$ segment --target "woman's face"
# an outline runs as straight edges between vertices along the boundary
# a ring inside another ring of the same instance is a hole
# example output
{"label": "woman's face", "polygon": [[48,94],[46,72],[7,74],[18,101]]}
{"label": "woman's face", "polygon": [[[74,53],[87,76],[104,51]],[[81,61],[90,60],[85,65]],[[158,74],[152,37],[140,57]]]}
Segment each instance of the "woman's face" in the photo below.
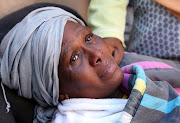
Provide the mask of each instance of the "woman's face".
{"label": "woman's face", "polygon": [[61,92],[68,94],[71,97],[76,97],[81,98],[79,97],[90,98],[100,98],[107,97],[113,94],[118,88],[123,78],[123,74],[121,70],[116,63],[111,51],[109,47],[105,41],[101,38],[97,36],[92,33],[90,28],[81,25],[73,22],[68,21],[65,26],[62,45],[61,49],[59,69],[59,74],[60,88]]}

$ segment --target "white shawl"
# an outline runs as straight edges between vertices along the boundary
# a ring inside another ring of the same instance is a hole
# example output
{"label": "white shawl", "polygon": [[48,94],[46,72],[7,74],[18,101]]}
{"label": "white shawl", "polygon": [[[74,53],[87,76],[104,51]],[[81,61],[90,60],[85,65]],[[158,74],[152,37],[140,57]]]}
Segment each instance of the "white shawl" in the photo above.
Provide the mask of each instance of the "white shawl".
{"label": "white shawl", "polygon": [[[127,113],[123,112],[123,110],[127,102],[127,99],[88,99],[84,98],[80,99],[73,99],[65,100],[58,104],[58,109],[54,121],[53,119],[53,123],[117,123],[122,117],[124,122],[125,121],[127,117],[122,116],[124,115],[127,115]],[[126,120],[129,121],[129,120],[130,119]]]}

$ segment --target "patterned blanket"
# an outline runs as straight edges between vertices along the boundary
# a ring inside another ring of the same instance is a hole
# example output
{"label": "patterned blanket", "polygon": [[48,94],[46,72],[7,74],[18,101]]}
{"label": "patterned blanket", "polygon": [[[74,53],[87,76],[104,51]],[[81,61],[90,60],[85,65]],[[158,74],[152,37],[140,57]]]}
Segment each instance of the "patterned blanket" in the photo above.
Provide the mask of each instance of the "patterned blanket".
{"label": "patterned blanket", "polygon": [[129,96],[128,101],[124,109],[125,115],[122,115],[119,121],[119,123],[127,122],[127,118],[129,121],[128,122],[142,123],[146,122],[147,123],[156,123],[158,122],[167,123],[171,122],[176,123],[180,123],[180,98],[179,94],[180,82],[180,61],[172,61],[159,59],[141,55],[137,55],[133,53],[126,53],[120,65],[124,73],[124,79],[121,85],[121,89]]}

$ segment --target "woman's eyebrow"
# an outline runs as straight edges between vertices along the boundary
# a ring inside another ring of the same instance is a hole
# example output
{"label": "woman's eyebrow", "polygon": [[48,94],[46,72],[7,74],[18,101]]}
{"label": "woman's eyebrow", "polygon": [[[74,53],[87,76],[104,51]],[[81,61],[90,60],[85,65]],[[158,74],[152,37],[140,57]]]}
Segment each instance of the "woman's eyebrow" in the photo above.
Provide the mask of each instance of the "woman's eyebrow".
{"label": "woman's eyebrow", "polygon": [[91,32],[91,29],[88,27],[86,26],[80,29],[76,29],[76,34],[75,32],[76,36],[78,36],[81,34],[84,34],[88,32]]}
{"label": "woman's eyebrow", "polygon": [[62,60],[65,61],[69,52],[72,50],[70,49],[72,48],[69,47],[65,48],[63,53],[62,56]]}
{"label": "woman's eyebrow", "polygon": [[[66,60],[69,53],[72,49],[73,48],[69,46],[72,46],[73,40],[69,39],[71,40],[64,39],[66,40],[63,40],[62,48],[63,47],[61,50],[62,57],[61,55],[62,59],[62,61],[65,61]],[[63,52],[62,53],[62,51],[63,51]]]}

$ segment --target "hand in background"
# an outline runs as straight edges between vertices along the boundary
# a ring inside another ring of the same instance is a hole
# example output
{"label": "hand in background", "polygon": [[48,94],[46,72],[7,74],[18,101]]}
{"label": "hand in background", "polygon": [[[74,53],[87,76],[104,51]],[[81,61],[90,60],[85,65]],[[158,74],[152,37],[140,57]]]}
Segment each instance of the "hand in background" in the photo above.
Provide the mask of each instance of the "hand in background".
{"label": "hand in background", "polygon": [[116,38],[111,37],[107,37],[103,39],[107,42],[107,43],[109,46],[111,50],[112,54],[114,57],[117,63],[117,64],[121,64],[120,63],[124,55],[124,49],[122,44],[120,40]]}

